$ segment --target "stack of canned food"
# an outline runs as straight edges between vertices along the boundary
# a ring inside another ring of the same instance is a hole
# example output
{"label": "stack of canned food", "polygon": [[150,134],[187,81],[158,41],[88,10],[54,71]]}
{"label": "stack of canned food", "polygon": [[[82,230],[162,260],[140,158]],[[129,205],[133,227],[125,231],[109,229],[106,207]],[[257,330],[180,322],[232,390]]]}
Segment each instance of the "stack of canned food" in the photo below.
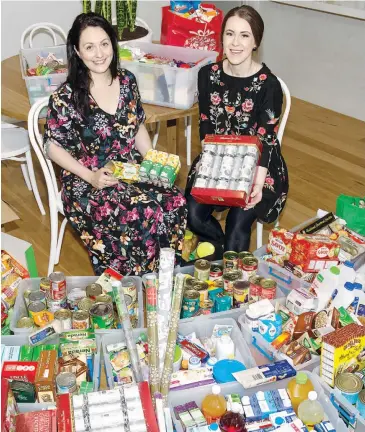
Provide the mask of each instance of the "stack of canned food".
{"label": "stack of canned food", "polygon": [[[17,323],[16,328],[28,328],[33,331],[36,327],[42,327],[54,320],[60,323],[62,331],[73,329],[112,329],[120,326],[115,304],[111,295],[104,293],[101,285],[97,283],[92,283],[85,287],[77,287],[67,290],[65,275],[61,272],[54,272],[48,277],[40,280],[39,290],[26,290],[23,294],[28,316],[20,318]],[[129,311],[132,326],[137,328],[138,318],[138,296],[136,283],[132,277],[125,277],[121,281],[127,306]]]}
{"label": "stack of canned food", "polygon": [[243,252],[237,253],[232,251],[224,252],[223,260],[223,264],[217,263],[212,263],[203,259],[196,261],[194,268],[194,276],[186,278],[185,283],[181,314],[181,318],[185,318],[219,312],[227,311],[233,308],[241,308],[248,304],[265,298],[271,300],[276,298],[276,283],[274,280],[262,277],[258,275],[258,260],[249,252]]}

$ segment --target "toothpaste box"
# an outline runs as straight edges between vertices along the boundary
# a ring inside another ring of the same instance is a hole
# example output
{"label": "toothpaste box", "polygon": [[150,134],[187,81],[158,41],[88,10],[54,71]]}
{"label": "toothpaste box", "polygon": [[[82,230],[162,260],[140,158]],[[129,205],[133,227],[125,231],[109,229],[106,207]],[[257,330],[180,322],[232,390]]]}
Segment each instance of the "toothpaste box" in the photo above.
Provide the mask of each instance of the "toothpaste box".
{"label": "toothpaste box", "polygon": [[292,407],[291,401],[287,392],[285,389],[276,389],[278,390],[273,390],[271,391],[271,395],[277,408],[277,411],[283,411],[287,409]]}
{"label": "toothpaste box", "polygon": [[263,419],[263,416],[256,397],[243,396],[241,400],[242,402],[243,410],[246,417],[247,422],[253,422],[258,421]]}
{"label": "toothpaste box", "polygon": [[314,430],[318,432],[335,432],[336,430],[332,424],[328,421],[324,421],[314,426]]}
{"label": "toothpaste box", "polygon": [[277,409],[275,404],[270,394],[270,392],[262,392],[260,391],[251,397],[251,401],[252,400],[256,399],[262,413],[262,419],[269,418],[270,413],[271,414],[277,412]]}
{"label": "toothpaste box", "polygon": [[171,379],[170,390],[174,391],[177,390],[189,389],[190,388],[202,386],[215,384],[215,380],[213,379],[211,371],[207,368],[201,368],[194,370],[180,370],[176,372],[171,375]]}

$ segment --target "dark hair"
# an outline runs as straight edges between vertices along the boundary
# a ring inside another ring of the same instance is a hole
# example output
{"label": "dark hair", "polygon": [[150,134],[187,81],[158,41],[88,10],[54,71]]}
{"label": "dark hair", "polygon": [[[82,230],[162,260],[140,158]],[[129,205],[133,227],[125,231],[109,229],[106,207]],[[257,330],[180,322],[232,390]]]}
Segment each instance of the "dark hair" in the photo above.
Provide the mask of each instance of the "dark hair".
{"label": "dark hair", "polygon": [[256,50],[260,46],[264,31],[264,23],[260,15],[253,7],[244,5],[246,6],[239,6],[232,9],[225,15],[222,25],[221,36],[221,41],[223,44],[223,37],[226,26],[228,19],[234,16],[237,16],[247,21],[251,27],[254,38],[256,45]]}
{"label": "dark hair", "polygon": [[98,14],[90,12],[90,13],[83,13],[77,16],[68,34],[67,41],[68,74],[67,81],[72,89],[72,98],[77,110],[85,117],[89,111],[89,89],[91,81],[91,76],[90,72],[78,55],[75,48],[79,51],[80,38],[82,31],[89,27],[99,27],[103,29],[110,38],[113,50],[113,58],[110,65],[110,70],[112,79],[116,79],[118,66],[118,46],[116,34],[111,25],[105,18]]}

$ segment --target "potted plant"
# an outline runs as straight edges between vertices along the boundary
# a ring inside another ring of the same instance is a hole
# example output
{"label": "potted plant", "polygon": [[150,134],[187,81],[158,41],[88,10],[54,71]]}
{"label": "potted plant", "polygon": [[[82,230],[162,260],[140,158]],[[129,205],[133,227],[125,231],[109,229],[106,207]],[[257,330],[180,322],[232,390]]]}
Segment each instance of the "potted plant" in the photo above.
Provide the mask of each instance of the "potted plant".
{"label": "potted plant", "polygon": [[[100,14],[112,24],[117,34],[119,43],[122,44],[134,40],[138,40],[152,42],[152,32],[148,25],[142,20],[136,16],[137,8],[137,0],[95,0],[94,12]],[[92,11],[92,4],[91,0],[82,0],[83,8],[83,12],[87,13]]]}

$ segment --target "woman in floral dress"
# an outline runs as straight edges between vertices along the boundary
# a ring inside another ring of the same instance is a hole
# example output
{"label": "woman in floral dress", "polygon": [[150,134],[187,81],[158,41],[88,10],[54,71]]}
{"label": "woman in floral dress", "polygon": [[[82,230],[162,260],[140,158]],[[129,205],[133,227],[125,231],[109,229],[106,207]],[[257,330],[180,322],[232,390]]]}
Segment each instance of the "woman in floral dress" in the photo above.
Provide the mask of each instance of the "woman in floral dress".
{"label": "woman in floral dress", "polygon": [[263,35],[264,24],[260,15],[251,6],[241,6],[233,9],[226,15],[222,25],[222,40],[225,60],[202,68],[198,76],[199,107],[200,113],[200,137],[203,141],[206,134],[243,135],[258,135],[263,145],[263,149],[250,201],[246,208],[231,207],[227,215],[225,235],[219,223],[212,215],[214,210],[222,211],[227,207],[199,204],[191,195],[191,189],[195,180],[197,168],[201,155],[196,158],[189,173],[186,191],[188,207],[188,226],[204,240],[212,242],[216,247],[216,258],[221,257],[223,250],[244,251],[249,249],[252,224],[257,218],[266,223],[274,222],[282,211],[286,201],[288,189],[288,174],[285,162],[281,154],[280,145],[276,135],[283,102],[282,90],[279,82],[266,65],[255,62],[252,57],[252,52],[258,49]]}
{"label": "woman in floral dress", "polygon": [[176,188],[165,189],[142,183],[129,184],[113,179],[111,171],[104,168],[108,161],[139,163],[151,147],[151,141],[144,125],[145,115],[143,110],[135,77],[132,73],[124,69],[118,71],[118,48],[116,36],[110,24],[96,13],[78,15],[68,35],[67,46],[69,71],[67,81],[50,97],[44,141],[46,154],[63,168],[61,176],[62,188],[62,198],[65,215],[87,248],[95,274],[100,275],[109,265],[124,275],[130,274],[139,275],[158,269],[160,247],[173,247],[180,259],[187,214],[185,199]]}

